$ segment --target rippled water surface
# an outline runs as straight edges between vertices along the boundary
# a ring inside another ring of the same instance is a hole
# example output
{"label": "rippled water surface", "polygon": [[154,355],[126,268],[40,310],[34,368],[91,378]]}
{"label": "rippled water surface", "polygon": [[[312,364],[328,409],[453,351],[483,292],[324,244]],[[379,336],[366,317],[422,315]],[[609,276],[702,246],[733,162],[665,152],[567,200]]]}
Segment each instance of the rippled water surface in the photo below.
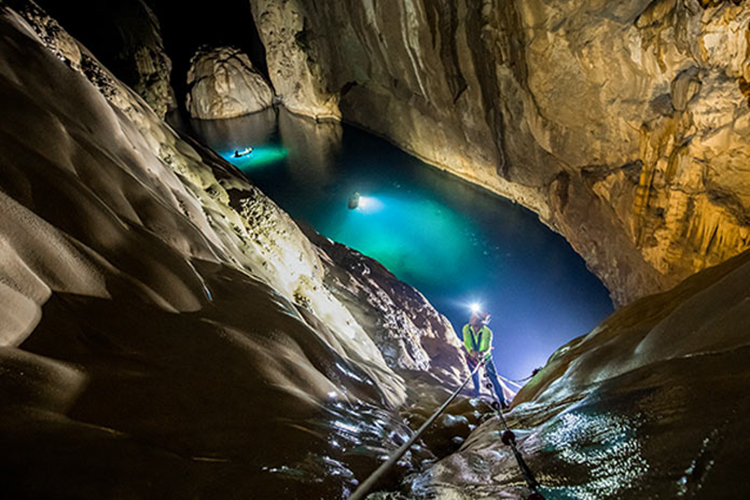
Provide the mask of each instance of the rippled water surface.
{"label": "rippled water surface", "polygon": [[[379,260],[395,275],[419,289],[451,321],[458,332],[467,319],[469,303],[478,302],[492,315],[491,327],[495,332],[495,359],[500,371],[512,378],[526,377],[534,367],[541,366],[555,349],[572,338],[587,332],[613,310],[607,291],[562,237],[552,232],[529,211],[421,162],[385,141],[352,127],[333,123],[319,123],[272,110],[240,119],[192,123],[193,133],[236,166],[293,217],[313,226],[318,232]],[[352,194],[359,193],[363,202],[355,211],[346,207]],[[234,153],[249,146],[255,149],[249,154],[235,159]]]}

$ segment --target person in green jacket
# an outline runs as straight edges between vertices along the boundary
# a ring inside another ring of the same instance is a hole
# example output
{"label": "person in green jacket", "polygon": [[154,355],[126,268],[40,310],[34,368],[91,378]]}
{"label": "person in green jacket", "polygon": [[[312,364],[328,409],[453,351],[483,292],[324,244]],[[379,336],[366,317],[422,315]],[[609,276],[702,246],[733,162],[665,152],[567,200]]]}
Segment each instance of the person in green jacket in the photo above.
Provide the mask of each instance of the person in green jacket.
{"label": "person in green jacket", "polygon": [[[473,371],[477,364],[484,360],[484,364],[487,375],[491,382],[498,400],[503,408],[507,407],[503,392],[502,387],[497,377],[497,372],[491,355],[493,332],[487,326],[490,318],[489,314],[481,312],[474,312],[471,317],[468,324],[465,325],[462,330],[464,345],[468,354],[467,361],[469,369]],[[478,396],[480,389],[478,371],[473,376],[474,394]]]}

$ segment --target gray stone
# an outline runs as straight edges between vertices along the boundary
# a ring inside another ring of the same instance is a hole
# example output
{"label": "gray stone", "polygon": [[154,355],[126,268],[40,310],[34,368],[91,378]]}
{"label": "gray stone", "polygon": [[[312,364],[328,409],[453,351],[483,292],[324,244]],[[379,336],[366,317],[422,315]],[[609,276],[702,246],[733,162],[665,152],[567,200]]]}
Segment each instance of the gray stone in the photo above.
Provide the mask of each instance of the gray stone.
{"label": "gray stone", "polygon": [[187,109],[193,118],[204,119],[224,119],[260,111],[269,107],[273,104],[274,93],[264,77],[254,68],[247,55],[233,47],[202,48],[192,57],[187,79],[189,88],[187,99]]}

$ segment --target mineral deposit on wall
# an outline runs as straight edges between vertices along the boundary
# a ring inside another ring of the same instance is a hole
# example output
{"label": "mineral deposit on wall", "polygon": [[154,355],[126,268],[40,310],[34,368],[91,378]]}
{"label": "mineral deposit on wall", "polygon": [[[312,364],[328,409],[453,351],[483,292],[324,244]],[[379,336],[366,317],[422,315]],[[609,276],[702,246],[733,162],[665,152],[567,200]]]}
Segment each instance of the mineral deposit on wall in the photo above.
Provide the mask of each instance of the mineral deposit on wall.
{"label": "mineral deposit on wall", "polygon": [[535,209],[544,221],[566,237],[622,304],[650,292],[670,287],[695,271],[722,261],[748,247],[750,240],[750,133],[748,35],[750,5],[742,1],[638,0],[568,2],[560,0],[464,0],[453,2],[442,0],[355,1],[344,4],[331,0],[252,0],[253,12],[266,48],[270,77],[283,103],[292,111],[318,117],[340,117],[374,131],[432,163]]}

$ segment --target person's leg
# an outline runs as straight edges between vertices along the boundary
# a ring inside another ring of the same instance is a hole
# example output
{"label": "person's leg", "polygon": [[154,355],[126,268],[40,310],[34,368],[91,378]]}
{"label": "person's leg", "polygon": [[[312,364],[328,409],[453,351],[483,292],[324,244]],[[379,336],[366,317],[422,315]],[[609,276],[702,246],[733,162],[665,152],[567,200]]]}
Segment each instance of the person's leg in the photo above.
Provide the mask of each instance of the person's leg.
{"label": "person's leg", "polygon": [[485,368],[487,375],[491,382],[495,393],[498,400],[504,408],[507,404],[504,395],[502,386],[500,382],[497,377],[496,369],[492,358],[485,363]]}
{"label": "person's leg", "polygon": [[[480,394],[481,390],[479,379],[479,371],[473,373],[472,378],[473,385],[474,389],[473,392],[474,396],[478,396]],[[476,366],[476,362],[472,359],[467,357],[466,359],[468,368],[470,372],[473,371]]]}

